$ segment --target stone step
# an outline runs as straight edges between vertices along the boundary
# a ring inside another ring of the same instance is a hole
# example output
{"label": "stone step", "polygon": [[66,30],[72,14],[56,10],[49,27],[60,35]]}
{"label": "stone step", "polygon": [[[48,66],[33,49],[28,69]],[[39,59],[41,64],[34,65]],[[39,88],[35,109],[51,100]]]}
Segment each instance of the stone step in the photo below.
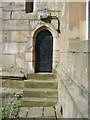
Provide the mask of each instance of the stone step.
{"label": "stone step", "polygon": [[48,107],[53,106],[58,102],[58,100],[53,98],[54,99],[46,98],[33,98],[23,97],[22,101],[21,102],[22,107],[42,107],[40,106],[44,107]]}
{"label": "stone step", "polygon": [[24,87],[27,88],[46,88],[53,89],[57,89],[58,83],[54,81],[50,81],[46,82],[47,81],[34,80],[35,81],[31,80],[25,80],[24,83]]}
{"label": "stone step", "polygon": [[[28,120],[30,120],[31,117],[31,120],[36,120],[37,119],[37,120],[43,120],[44,119],[45,120],[44,118],[46,118],[46,120],[47,120],[48,117],[50,118],[51,117],[52,119],[51,120],[53,120],[53,118],[55,118],[56,116],[55,116],[56,113],[55,113],[55,109],[53,107],[30,107],[28,108],[28,107],[20,107],[20,112],[19,112],[19,116],[23,118],[26,118],[27,115]],[[54,119],[54,120],[56,120],[56,119]],[[40,118],[41,118],[41,119]],[[50,120],[50,119],[49,119]]]}
{"label": "stone step", "polygon": [[49,74],[51,73],[47,74],[49,73],[45,74],[46,73],[42,74],[44,73],[40,74],[36,73],[34,74],[28,74],[27,77],[28,79],[32,79],[43,80],[47,80],[54,79],[55,80],[56,79],[56,75],[54,74]]}
{"label": "stone step", "polygon": [[44,98],[58,98],[58,91],[54,89],[24,89],[23,94],[24,97],[31,97]]}
{"label": "stone step", "polygon": [[10,88],[0,87],[0,96],[3,97],[11,96],[15,94],[22,94],[23,96],[23,90],[22,89]]}
{"label": "stone step", "polygon": [[2,87],[11,88],[13,88],[22,89],[24,85],[24,81],[20,80],[13,80],[6,79],[2,80]]}

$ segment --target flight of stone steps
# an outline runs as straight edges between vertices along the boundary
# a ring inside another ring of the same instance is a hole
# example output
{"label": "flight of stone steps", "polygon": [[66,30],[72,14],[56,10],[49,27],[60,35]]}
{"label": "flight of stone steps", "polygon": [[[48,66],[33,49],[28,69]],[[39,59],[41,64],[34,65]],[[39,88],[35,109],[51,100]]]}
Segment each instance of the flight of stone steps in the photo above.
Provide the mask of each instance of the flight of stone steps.
{"label": "flight of stone steps", "polygon": [[55,75],[51,74],[30,74],[29,76],[28,74],[28,79],[26,80],[24,80],[24,85],[23,94],[23,98],[21,102],[22,106],[25,107],[42,107],[40,106],[46,107],[55,106],[56,102],[57,104],[58,96],[58,85],[57,80]]}

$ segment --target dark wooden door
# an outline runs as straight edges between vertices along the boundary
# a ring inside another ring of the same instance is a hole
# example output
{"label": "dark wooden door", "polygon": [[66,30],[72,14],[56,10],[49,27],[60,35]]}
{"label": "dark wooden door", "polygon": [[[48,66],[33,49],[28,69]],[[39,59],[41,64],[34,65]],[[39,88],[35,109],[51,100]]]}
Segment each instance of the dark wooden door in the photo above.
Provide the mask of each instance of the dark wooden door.
{"label": "dark wooden door", "polygon": [[47,30],[45,29],[40,32],[38,34],[36,38],[35,51],[36,55],[35,53],[35,72],[52,72],[52,60],[53,46],[53,39],[52,34]]}

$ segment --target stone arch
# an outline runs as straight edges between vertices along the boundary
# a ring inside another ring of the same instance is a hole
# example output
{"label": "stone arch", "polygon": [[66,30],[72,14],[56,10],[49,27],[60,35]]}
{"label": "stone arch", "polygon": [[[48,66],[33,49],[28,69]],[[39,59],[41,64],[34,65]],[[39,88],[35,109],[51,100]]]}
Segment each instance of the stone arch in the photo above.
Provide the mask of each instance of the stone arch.
{"label": "stone arch", "polygon": [[59,58],[59,51],[58,53],[59,49],[58,45],[59,39],[59,33],[55,30],[53,26],[47,23],[46,24],[42,24],[37,26],[31,33],[31,39],[33,43],[33,48],[32,55],[33,53],[32,64],[32,71],[31,69],[32,73],[35,73],[35,47],[36,37],[39,32],[45,29],[49,31],[50,31],[51,35],[52,33],[53,39],[53,61],[52,59],[53,63],[52,67],[53,65],[52,70],[53,72],[58,61],[59,62],[58,58],[56,61],[56,59],[57,55]]}
{"label": "stone arch", "polygon": [[31,36],[32,37],[34,38],[41,30],[45,29],[49,30],[52,34],[54,38],[56,38],[60,35],[59,34],[51,24],[45,23],[47,24],[43,24],[39,25],[32,31]]}

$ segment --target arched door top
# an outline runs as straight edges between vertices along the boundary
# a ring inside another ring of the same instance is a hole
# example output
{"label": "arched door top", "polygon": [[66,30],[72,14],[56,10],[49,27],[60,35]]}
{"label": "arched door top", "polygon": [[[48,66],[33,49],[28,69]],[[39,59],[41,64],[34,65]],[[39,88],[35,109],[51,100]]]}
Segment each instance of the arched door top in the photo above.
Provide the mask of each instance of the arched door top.
{"label": "arched door top", "polygon": [[53,26],[47,23],[48,24],[43,24],[39,25],[32,31],[31,36],[34,40],[35,39],[38,33],[43,30],[45,29],[49,31],[51,33],[52,33],[53,38],[58,38],[59,36],[58,32],[57,32]]}

